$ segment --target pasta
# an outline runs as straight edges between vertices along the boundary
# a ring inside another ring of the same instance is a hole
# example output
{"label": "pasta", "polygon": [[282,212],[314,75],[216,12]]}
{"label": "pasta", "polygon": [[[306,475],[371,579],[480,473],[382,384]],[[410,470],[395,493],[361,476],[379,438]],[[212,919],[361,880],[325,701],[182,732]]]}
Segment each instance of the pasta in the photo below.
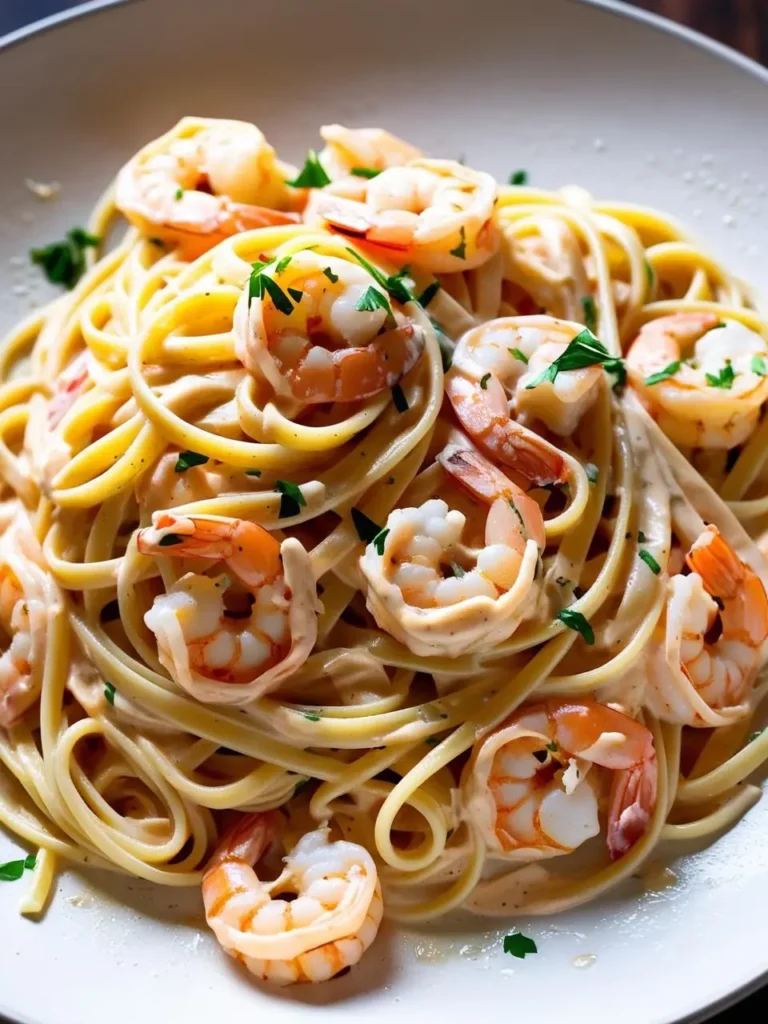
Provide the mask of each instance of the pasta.
{"label": "pasta", "polygon": [[[482,916],[547,915],[594,899],[639,869],[660,841],[710,837],[735,823],[761,794],[747,779],[768,758],[768,734],[759,731],[768,617],[764,529],[768,523],[768,326],[759,298],[661,213],[598,200],[574,186],[551,193],[433,158],[379,129],[322,128],[325,147],[299,170],[283,163],[255,125],[187,118],[128,162],[83,230],[34,258],[75,288],[13,330],[0,347],[0,616],[6,640],[0,662],[0,823],[37,853],[23,913],[42,912],[57,871],[73,863],[109,868],[168,886],[201,886],[208,920],[224,949],[270,982],[321,981],[356,963],[374,939],[383,913],[400,922],[430,921],[461,907]],[[130,222],[124,239],[109,250],[102,243],[120,213]],[[257,877],[274,851],[286,864],[272,881]]]}

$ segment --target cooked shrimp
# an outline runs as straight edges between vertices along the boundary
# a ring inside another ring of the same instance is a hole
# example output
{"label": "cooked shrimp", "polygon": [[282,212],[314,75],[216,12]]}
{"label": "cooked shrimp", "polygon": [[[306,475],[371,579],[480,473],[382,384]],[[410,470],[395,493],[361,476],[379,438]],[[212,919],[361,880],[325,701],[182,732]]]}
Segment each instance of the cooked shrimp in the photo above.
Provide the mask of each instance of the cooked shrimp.
{"label": "cooked shrimp", "polygon": [[305,216],[309,222],[317,221],[343,233],[355,236],[378,248],[386,258],[434,272],[458,272],[478,267],[494,255],[500,244],[499,233],[492,220],[496,199],[496,183],[490,175],[473,170],[453,161],[417,159],[402,167],[391,167],[372,179],[363,179],[362,198],[356,201],[333,195],[331,191],[317,191],[311,198]]}
{"label": "cooked shrimp", "polygon": [[[600,365],[558,372],[554,382],[546,381],[531,387],[536,378],[558,358],[582,329],[579,325],[545,316],[498,318],[466,332],[459,341],[453,353],[452,368],[446,379],[447,394],[461,423],[476,443],[490,456],[517,470],[533,482],[548,483],[562,480],[564,465],[561,454],[524,426],[525,422],[540,421],[560,436],[570,436],[596,399],[603,374]],[[513,402],[515,418],[511,418],[508,398]]]}
{"label": "cooked shrimp", "polygon": [[[450,656],[491,648],[514,633],[524,614],[526,601],[533,588],[540,553],[546,543],[541,508],[479,453],[466,446],[450,445],[437,457],[446,474],[489,508],[482,535],[465,515],[440,499],[430,499],[418,508],[397,509],[389,515],[381,541],[369,544],[359,563],[367,584],[367,603],[379,626],[403,642],[418,656],[443,655]],[[476,539],[484,538],[479,548],[461,542],[465,529]]]}
{"label": "cooked shrimp", "polygon": [[583,300],[592,294],[587,277],[587,267],[577,235],[569,225],[559,218],[543,216],[537,219],[538,234],[519,236],[505,231],[506,244],[503,248],[505,259],[504,279],[513,282],[532,298],[535,304],[553,316],[575,321],[583,315]]}
{"label": "cooked shrimp", "polygon": [[[629,379],[645,406],[671,440],[682,446],[729,449],[746,441],[756,427],[762,406],[768,397],[768,378],[762,374],[763,361],[768,357],[768,341],[735,320],[721,321],[712,313],[680,313],[651,321],[643,327],[625,358]],[[653,384],[648,380],[665,370],[668,377]]]}
{"label": "cooked shrimp", "polygon": [[748,698],[764,658],[764,644],[768,634],[768,598],[760,578],[739,559],[714,526],[710,526],[693,544],[686,557],[691,575],[675,575],[669,581],[665,614],[649,649],[650,670],[645,702],[653,713],[667,721],[694,726],[710,727],[723,725],[749,713]]}
{"label": "cooked shrimp", "polygon": [[290,538],[281,544],[265,529],[247,520],[201,515],[181,516],[166,512],[155,512],[152,527],[139,530],[137,546],[140,553],[162,557],[194,558],[223,563],[235,577],[186,574],[155,600],[144,621],[157,638],[159,659],[178,684],[200,699],[233,704],[249,700],[273,688],[303,663],[316,641],[316,602],[315,588],[307,553],[298,541]]}
{"label": "cooked shrimp", "polygon": [[116,184],[116,205],[127,218],[144,233],[178,247],[184,258],[193,259],[227,237],[249,229],[298,222],[296,213],[280,212],[297,206],[297,194],[285,183],[294,169],[279,162],[273,149],[256,126],[238,121],[211,119],[184,118],[168,133],[144,147],[119,173]]}
{"label": "cooked shrimp", "polygon": [[522,708],[476,744],[462,777],[462,799],[466,814],[480,828],[490,851],[502,859],[529,860],[567,854],[600,832],[599,811],[603,772],[592,773],[593,765],[613,772],[607,812],[607,845],[611,860],[623,856],[645,833],[655,806],[657,789],[657,763],[652,734],[644,725],[587,697],[576,701],[553,699],[537,705]]}
{"label": "cooked shrimp", "polygon": [[[425,333],[377,288],[364,268],[348,261],[304,251],[292,256],[287,266],[275,277],[284,296],[292,296],[290,312],[279,309],[267,291],[263,298],[249,296],[246,288],[237,307],[234,324],[236,353],[250,372],[265,377],[277,395],[304,404],[359,401],[394,386],[418,361],[425,345]],[[365,301],[375,292],[375,301]]]}
{"label": "cooked shrimp", "polygon": [[0,623],[10,642],[0,657],[0,727],[10,727],[38,700],[42,685],[49,620],[61,606],[58,589],[45,567],[41,551],[23,511],[18,510],[10,524],[0,537]]}
{"label": "cooked shrimp", "polygon": [[[298,982],[321,982],[357,963],[376,937],[383,913],[383,903],[375,863],[365,848],[347,841],[331,841],[327,827],[305,834],[285,858],[285,868],[275,882],[261,882],[254,868],[278,835],[282,818],[276,811],[246,815],[225,834],[204,873],[202,889],[207,921],[224,950],[262,980],[282,986]],[[292,901],[276,898],[285,891],[297,894]]]}
{"label": "cooked shrimp", "polygon": [[354,170],[381,171],[389,168],[402,166],[413,160],[421,157],[421,152],[415,147],[386,131],[378,128],[350,129],[338,124],[321,126],[320,133],[326,145],[319,155],[320,162],[333,181],[344,179],[345,188],[352,187],[356,181],[363,188],[362,197],[364,197],[364,179],[351,174]]}

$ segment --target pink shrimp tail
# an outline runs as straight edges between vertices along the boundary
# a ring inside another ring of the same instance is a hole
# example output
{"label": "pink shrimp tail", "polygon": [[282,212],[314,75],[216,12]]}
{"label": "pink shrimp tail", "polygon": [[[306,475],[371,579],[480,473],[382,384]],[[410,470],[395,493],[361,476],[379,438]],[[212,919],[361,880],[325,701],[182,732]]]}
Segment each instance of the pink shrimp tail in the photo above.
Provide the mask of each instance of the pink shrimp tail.
{"label": "pink shrimp tail", "polygon": [[277,810],[242,815],[223,834],[206,867],[206,875],[211,869],[228,860],[237,860],[253,866],[257,863],[278,836],[284,823],[284,818]]}
{"label": "pink shrimp tail", "polygon": [[655,752],[651,756],[631,768],[615,772],[610,795],[607,837],[607,845],[611,860],[616,860],[625,855],[647,831],[656,804],[658,785],[658,764]]}

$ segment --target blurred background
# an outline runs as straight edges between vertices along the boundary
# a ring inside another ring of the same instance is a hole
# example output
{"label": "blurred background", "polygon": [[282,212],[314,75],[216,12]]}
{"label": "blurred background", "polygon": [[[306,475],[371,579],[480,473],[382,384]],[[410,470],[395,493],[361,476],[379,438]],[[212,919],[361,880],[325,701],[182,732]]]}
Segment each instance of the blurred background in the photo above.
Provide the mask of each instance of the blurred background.
{"label": "blurred background", "polygon": [[[768,0],[628,0],[629,3],[693,27],[763,63],[768,65]],[[0,0],[0,35],[33,21],[76,5],[66,0]]]}

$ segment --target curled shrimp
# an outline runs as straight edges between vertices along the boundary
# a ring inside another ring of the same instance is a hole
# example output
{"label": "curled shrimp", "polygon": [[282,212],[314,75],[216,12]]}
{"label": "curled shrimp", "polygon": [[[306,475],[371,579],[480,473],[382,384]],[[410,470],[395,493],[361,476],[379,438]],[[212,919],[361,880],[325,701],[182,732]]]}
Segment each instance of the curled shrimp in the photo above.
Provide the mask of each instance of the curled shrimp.
{"label": "curled shrimp", "polygon": [[183,258],[193,259],[229,236],[251,229],[297,222],[299,216],[286,210],[297,206],[297,194],[286,183],[295,169],[281,163],[256,125],[232,120],[184,118],[170,132],[145,146],[120,171],[116,184],[116,206],[143,233],[178,247]]}
{"label": "curled shrimp", "polygon": [[[545,316],[498,318],[468,331],[462,336],[453,353],[452,368],[446,380],[447,393],[463,426],[488,454],[515,468],[530,450],[534,463],[549,462],[549,474],[562,473],[557,451],[522,429],[521,423],[539,420],[559,436],[570,436],[596,399],[603,375],[600,365],[560,371],[554,381],[544,381],[533,387],[528,386],[561,355],[582,328],[577,324]],[[509,416],[509,399],[513,401],[516,420]]]}
{"label": "curled shrimp", "polygon": [[[224,950],[262,980],[282,986],[298,982],[322,982],[357,963],[376,937],[383,913],[383,903],[375,863],[365,848],[347,841],[330,841],[327,827],[305,834],[285,858],[285,868],[275,882],[261,882],[254,868],[278,835],[282,817],[275,811],[244,816],[225,834],[204,873],[202,889],[207,921]],[[297,894],[292,901],[276,898],[285,891]]]}
{"label": "curled shrimp", "polygon": [[434,272],[458,272],[478,267],[494,255],[500,244],[499,233],[492,220],[497,194],[496,183],[490,175],[470,169],[454,161],[417,159],[401,167],[391,167],[370,180],[363,180],[360,200],[353,200],[324,191],[313,193],[304,216],[310,222],[317,221],[345,234],[354,236],[377,248],[384,257]]}
{"label": "curled shrimp", "polygon": [[480,548],[462,543],[463,531],[478,534],[475,522],[440,499],[431,499],[417,508],[394,509],[379,540],[369,544],[359,562],[367,584],[367,605],[380,627],[403,642],[415,655],[455,657],[462,653],[489,649],[510,636],[521,622],[533,588],[539,557],[545,543],[543,518],[539,505],[473,448],[449,444],[437,458],[450,479],[460,484],[472,497],[488,507],[485,523]]}
{"label": "curled shrimp", "polygon": [[685,558],[691,574],[673,576],[668,582],[668,594],[665,613],[650,647],[648,680],[645,696],[646,704],[655,715],[668,721],[692,726],[713,727],[724,725],[748,713],[748,698],[763,660],[763,647],[768,634],[768,598],[761,580],[733,551],[714,526],[709,526],[693,544]]}
{"label": "curled shrimp", "polygon": [[[392,387],[417,363],[425,347],[424,329],[410,320],[397,304],[389,302],[363,267],[335,257],[322,257],[308,250],[295,254],[281,272],[273,274],[283,296],[291,296],[278,308],[272,295],[266,292],[263,298],[251,297],[246,288],[239,302],[234,323],[236,353],[250,372],[267,380],[278,396],[307,405],[321,403],[359,401]],[[368,302],[373,290],[378,298]]]}
{"label": "curled shrimp", "polygon": [[656,803],[657,785],[657,762],[652,734],[644,725],[611,708],[588,698],[576,701],[554,699],[520,709],[476,745],[462,775],[462,800],[466,815],[479,827],[492,854],[508,860],[531,860],[570,853],[588,839],[600,833],[599,809],[605,772],[592,772],[593,767],[613,772],[607,811],[607,846],[611,860],[625,855],[646,831]]}
{"label": "curled shrimp", "polygon": [[51,618],[62,606],[56,585],[45,567],[42,553],[24,512],[19,509],[0,538],[0,626],[10,641],[0,657],[0,726],[7,728],[15,723],[39,698],[42,685],[48,630]]}
{"label": "curled shrimp", "polygon": [[628,352],[626,362],[629,379],[647,409],[670,439],[681,446],[729,449],[746,441],[756,427],[762,406],[768,397],[768,378],[763,373],[764,361],[768,356],[768,341],[738,322],[731,320],[721,321],[714,313],[676,313],[651,321],[644,326]]}
{"label": "curled shrimp", "polygon": [[[360,191],[363,199],[365,178],[353,174],[355,170],[375,171],[380,172],[388,168],[402,166],[413,160],[421,157],[421,153],[417,148],[386,131],[378,128],[351,129],[338,124],[321,126],[320,134],[326,144],[319,156],[321,164],[334,182],[344,178],[344,190],[341,194],[350,195],[347,190]],[[359,198],[355,193],[349,198]]]}
{"label": "curled shrimp", "polygon": [[158,598],[144,616],[145,622],[157,639],[159,659],[179,685],[203,702],[244,703],[270,690],[302,664],[311,651],[316,638],[316,592],[308,555],[300,543],[291,537],[281,544],[267,530],[247,520],[203,515],[182,516],[163,511],[152,514],[153,526],[139,531],[136,544],[140,553],[157,557],[192,558],[224,563],[235,578],[187,573]]}

